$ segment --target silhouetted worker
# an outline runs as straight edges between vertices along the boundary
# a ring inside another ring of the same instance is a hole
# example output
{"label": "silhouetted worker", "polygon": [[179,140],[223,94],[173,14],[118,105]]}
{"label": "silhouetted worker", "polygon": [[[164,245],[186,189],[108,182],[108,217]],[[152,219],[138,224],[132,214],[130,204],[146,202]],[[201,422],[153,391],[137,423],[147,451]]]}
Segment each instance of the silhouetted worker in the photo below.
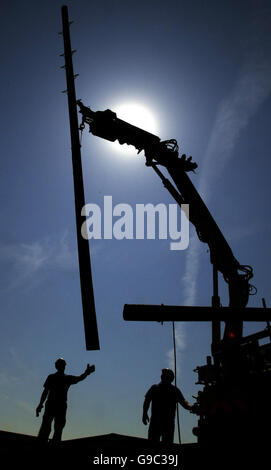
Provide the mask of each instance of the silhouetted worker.
{"label": "silhouetted worker", "polygon": [[67,393],[70,386],[83,380],[95,370],[95,365],[90,366],[89,363],[84,373],[79,376],[67,375],[64,372],[66,365],[64,358],[59,358],[55,363],[55,365],[57,372],[48,376],[44,384],[44,390],[41,396],[40,402],[36,410],[36,416],[39,416],[45,400],[46,400],[45,409],[42,422],[38,435],[39,441],[48,442],[49,437],[51,430],[52,421],[54,420],[54,433],[52,441],[54,443],[61,442],[62,432],[66,422],[67,398]]}
{"label": "silhouetted worker", "polygon": [[170,369],[162,369],[161,382],[152,386],[146,394],[143,406],[143,415],[142,420],[145,425],[149,422],[148,411],[151,402],[152,404],[151,416],[148,434],[149,441],[156,443],[160,442],[160,438],[162,438],[162,443],[168,445],[173,443],[174,436],[175,416],[177,403],[180,403],[186,410],[192,410],[193,406],[188,403],[184,398],[180,390],[174,385],[171,384],[174,379],[174,372]]}

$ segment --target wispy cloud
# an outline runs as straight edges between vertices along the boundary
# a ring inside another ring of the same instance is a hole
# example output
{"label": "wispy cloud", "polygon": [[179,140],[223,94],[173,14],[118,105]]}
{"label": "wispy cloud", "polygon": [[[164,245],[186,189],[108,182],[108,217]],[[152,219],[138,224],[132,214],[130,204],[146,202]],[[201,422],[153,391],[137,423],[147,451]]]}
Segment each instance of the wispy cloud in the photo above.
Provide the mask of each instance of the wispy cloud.
{"label": "wispy cloud", "polygon": [[[185,335],[184,324],[182,323],[179,323],[175,324],[175,332],[176,350],[179,351],[183,351],[186,347]],[[174,370],[175,366],[174,351],[173,347],[172,349],[168,351],[167,356],[167,365],[170,369]],[[180,361],[177,361],[177,376],[179,376],[180,372]]]}
{"label": "wispy cloud", "polygon": [[246,226],[239,226],[231,227],[230,231],[229,232],[228,240],[231,241],[242,240],[246,238],[261,232],[262,228],[261,222],[260,224],[259,221],[251,221],[251,223]]}
{"label": "wispy cloud", "polygon": [[197,275],[199,268],[199,261],[200,249],[199,242],[195,234],[190,237],[189,248],[186,255],[185,268],[185,273],[182,279],[183,283],[183,289],[185,296],[183,304],[188,306],[194,304],[196,296],[197,282]]}
{"label": "wispy cloud", "polygon": [[23,401],[18,401],[17,400],[16,405],[28,414],[33,416],[34,412],[34,406],[27,402]]}
{"label": "wispy cloud", "polygon": [[14,385],[18,384],[19,381],[20,383],[20,379],[17,377],[11,375],[4,372],[0,372],[0,383],[1,387],[2,387],[8,384],[14,384]]}
{"label": "wispy cloud", "polygon": [[8,244],[0,243],[0,258],[1,280],[1,290],[7,290],[24,286],[31,281],[37,280],[37,275],[44,273],[50,269],[70,271],[76,268],[77,258],[76,251],[71,246],[69,242],[67,232],[58,239],[52,237],[30,243]]}
{"label": "wispy cloud", "polygon": [[244,66],[240,76],[237,80],[231,93],[219,105],[215,121],[208,145],[205,157],[202,165],[199,189],[205,200],[209,197],[209,189],[211,180],[219,177],[222,173],[225,166],[229,161],[233,154],[233,150],[242,132],[247,126],[250,120],[257,111],[261,105],[270,94],[271,90],[271,62],[265,61],[262,64],[255,60],[255,63],[250,62]]}
{"label": "wispy cloud", "polygon": [[[258,7],[257,13],[254,17],[250,38],[247,43],[247,50],[243,65],[231,91],[218,106],[217,112],[205,155],[200,169],[199,192],[206,203],[210,197],[210,189],[212,181],[220,176],[232,157],[235,146],[251,119],[271,93],[271,64],[270,49],[271,43],[270,39],[271,25],[266,19],[267,12],[270,18],[271,9],[269,6],[267,11]],[[184,305],[195,305],[197,300],[196,287],[200,263],[201,246],[195,234],[190,239],[189,248],[186,255],[185,272],[182,280],[185,294]],[[236,229],[236,233],[232,233],[232,237],[243,237],[255,232],[255,226],[244,229]],[[180,351],[185,340],[185,327],[182,323],[176,328],[181,335],[182,341],[178,349]],[[167,355],[172,364],[172,350]]]}
{"label": "wispy cloud", "polygon": [[[246,58],[234,85],[228,96],[224,98],[219,105],[203,162],[200,171],[199,191],[206,203],[210,197],[210,189],[213,180],[220,177],[226,164],[228,164],[233,155],[233,151],[242,133],[265,100],[269,97],[271,90],[271,72],[270,43],[270,24],[265,21],[266,10],[259,9],[254,20],[254,28],[247,46]],[[186,258],[186,265],[184,279],[186,297],[192,306],[196,301],[196,292],[195,285],[199,268],[199,244],[192,238]],[[240,235],[246,236],[256,230],[254,226],[238,231]],[[239,235],[233,233],[233,237]],[[269,7],[269,16],[271,11]]]}

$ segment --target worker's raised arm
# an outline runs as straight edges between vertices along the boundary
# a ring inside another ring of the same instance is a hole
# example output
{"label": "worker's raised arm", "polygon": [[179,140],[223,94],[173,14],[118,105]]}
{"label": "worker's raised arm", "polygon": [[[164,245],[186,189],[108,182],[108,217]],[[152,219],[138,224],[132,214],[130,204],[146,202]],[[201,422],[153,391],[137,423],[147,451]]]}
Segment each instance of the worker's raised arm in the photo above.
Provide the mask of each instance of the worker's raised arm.
{"label": "worker's raised arm", "polygon": [[88,363],[86,369],[84,372],[84,373],[79,376],[75,377],[74,383],[77,383],[83,380],[89,375],[95,371],[95,366],[94,364],[90,366]]}

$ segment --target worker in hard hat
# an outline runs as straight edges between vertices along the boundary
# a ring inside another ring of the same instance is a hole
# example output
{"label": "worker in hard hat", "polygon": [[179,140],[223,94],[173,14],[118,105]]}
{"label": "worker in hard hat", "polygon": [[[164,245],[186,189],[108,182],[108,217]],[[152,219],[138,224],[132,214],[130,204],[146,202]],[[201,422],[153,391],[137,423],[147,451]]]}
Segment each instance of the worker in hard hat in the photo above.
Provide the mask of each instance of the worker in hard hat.
{"label": "worker in hard hat", "polygon": [[90,366],[89,363],[84,373],[79,376],[68,375],[64,373],[66,365],[66,361],[62,358],[56,359],[55,366],[57,372],[48,376],[44,384],[44,389],[41,396],[40,402],[36,409],[36,416],[38,416],[42,409],[46,399],[44,414],[38,437],[41,442],[48,442],[49,437],[51,430],[52,421],[54,420],[54,434],[52,440],[53,443],[61,442],[62,432],[66,422],[67,398],[67,393],[70,386],[84,380],[89,375],[95,371],[95,365]]}
{"label": "worker in hard hat", "polygon": [[174,437],[174,431],[176,407],[177,403],[179,403],[186,409],[192,411],[193,407],[185,399],[181,391],[174,385],[172,383],[174,379],[174,372],[170,369],[162,369],[161,380],[159,384],[152,385],[146,394],[143,406],[143,414],[142,421],[146,426],[149,421],[148,410],[151,402],[152,403],[151,416],[148,433],[148,440],[154,443],[160,442],[160,438],[163,444],[169,445],[173,443]]}

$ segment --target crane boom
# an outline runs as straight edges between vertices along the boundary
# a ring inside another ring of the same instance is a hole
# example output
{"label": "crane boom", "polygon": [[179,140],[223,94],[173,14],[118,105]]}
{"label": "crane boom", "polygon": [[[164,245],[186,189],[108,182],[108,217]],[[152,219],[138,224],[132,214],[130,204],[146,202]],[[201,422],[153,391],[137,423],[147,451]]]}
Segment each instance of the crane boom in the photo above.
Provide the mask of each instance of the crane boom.
{"label": "crane boom", "polygon": [[[229,307],[246,307],[251,287],[249,281],[253,276],[253,272],[250,266],[240,264],[234,256],[230,247],[208,209],[186,173],[197,169],[197,164],[192,161],[192,157],[187,158],[185,154],[179,157],[178,143],[174,139],[162,141],[159,137],[122,120],[111,110],[99,111],[94,112],[80,101],[77,101],[82,117],[81,130],[86,122],[89,126],[89,131],[94,135],[113,142],[117,140],[121,144],[133,145],[140,152],[144,150],[147,166],[152,166],[179,205],[183,203],[189,204],[190,222],[194,225],[200,241],[208,244],[210,251],[210,261],[223,276],[228,285],[229,291]],[[175,184],[176,188],[168,181],[157,167],[159,165],[164,165]]]}

